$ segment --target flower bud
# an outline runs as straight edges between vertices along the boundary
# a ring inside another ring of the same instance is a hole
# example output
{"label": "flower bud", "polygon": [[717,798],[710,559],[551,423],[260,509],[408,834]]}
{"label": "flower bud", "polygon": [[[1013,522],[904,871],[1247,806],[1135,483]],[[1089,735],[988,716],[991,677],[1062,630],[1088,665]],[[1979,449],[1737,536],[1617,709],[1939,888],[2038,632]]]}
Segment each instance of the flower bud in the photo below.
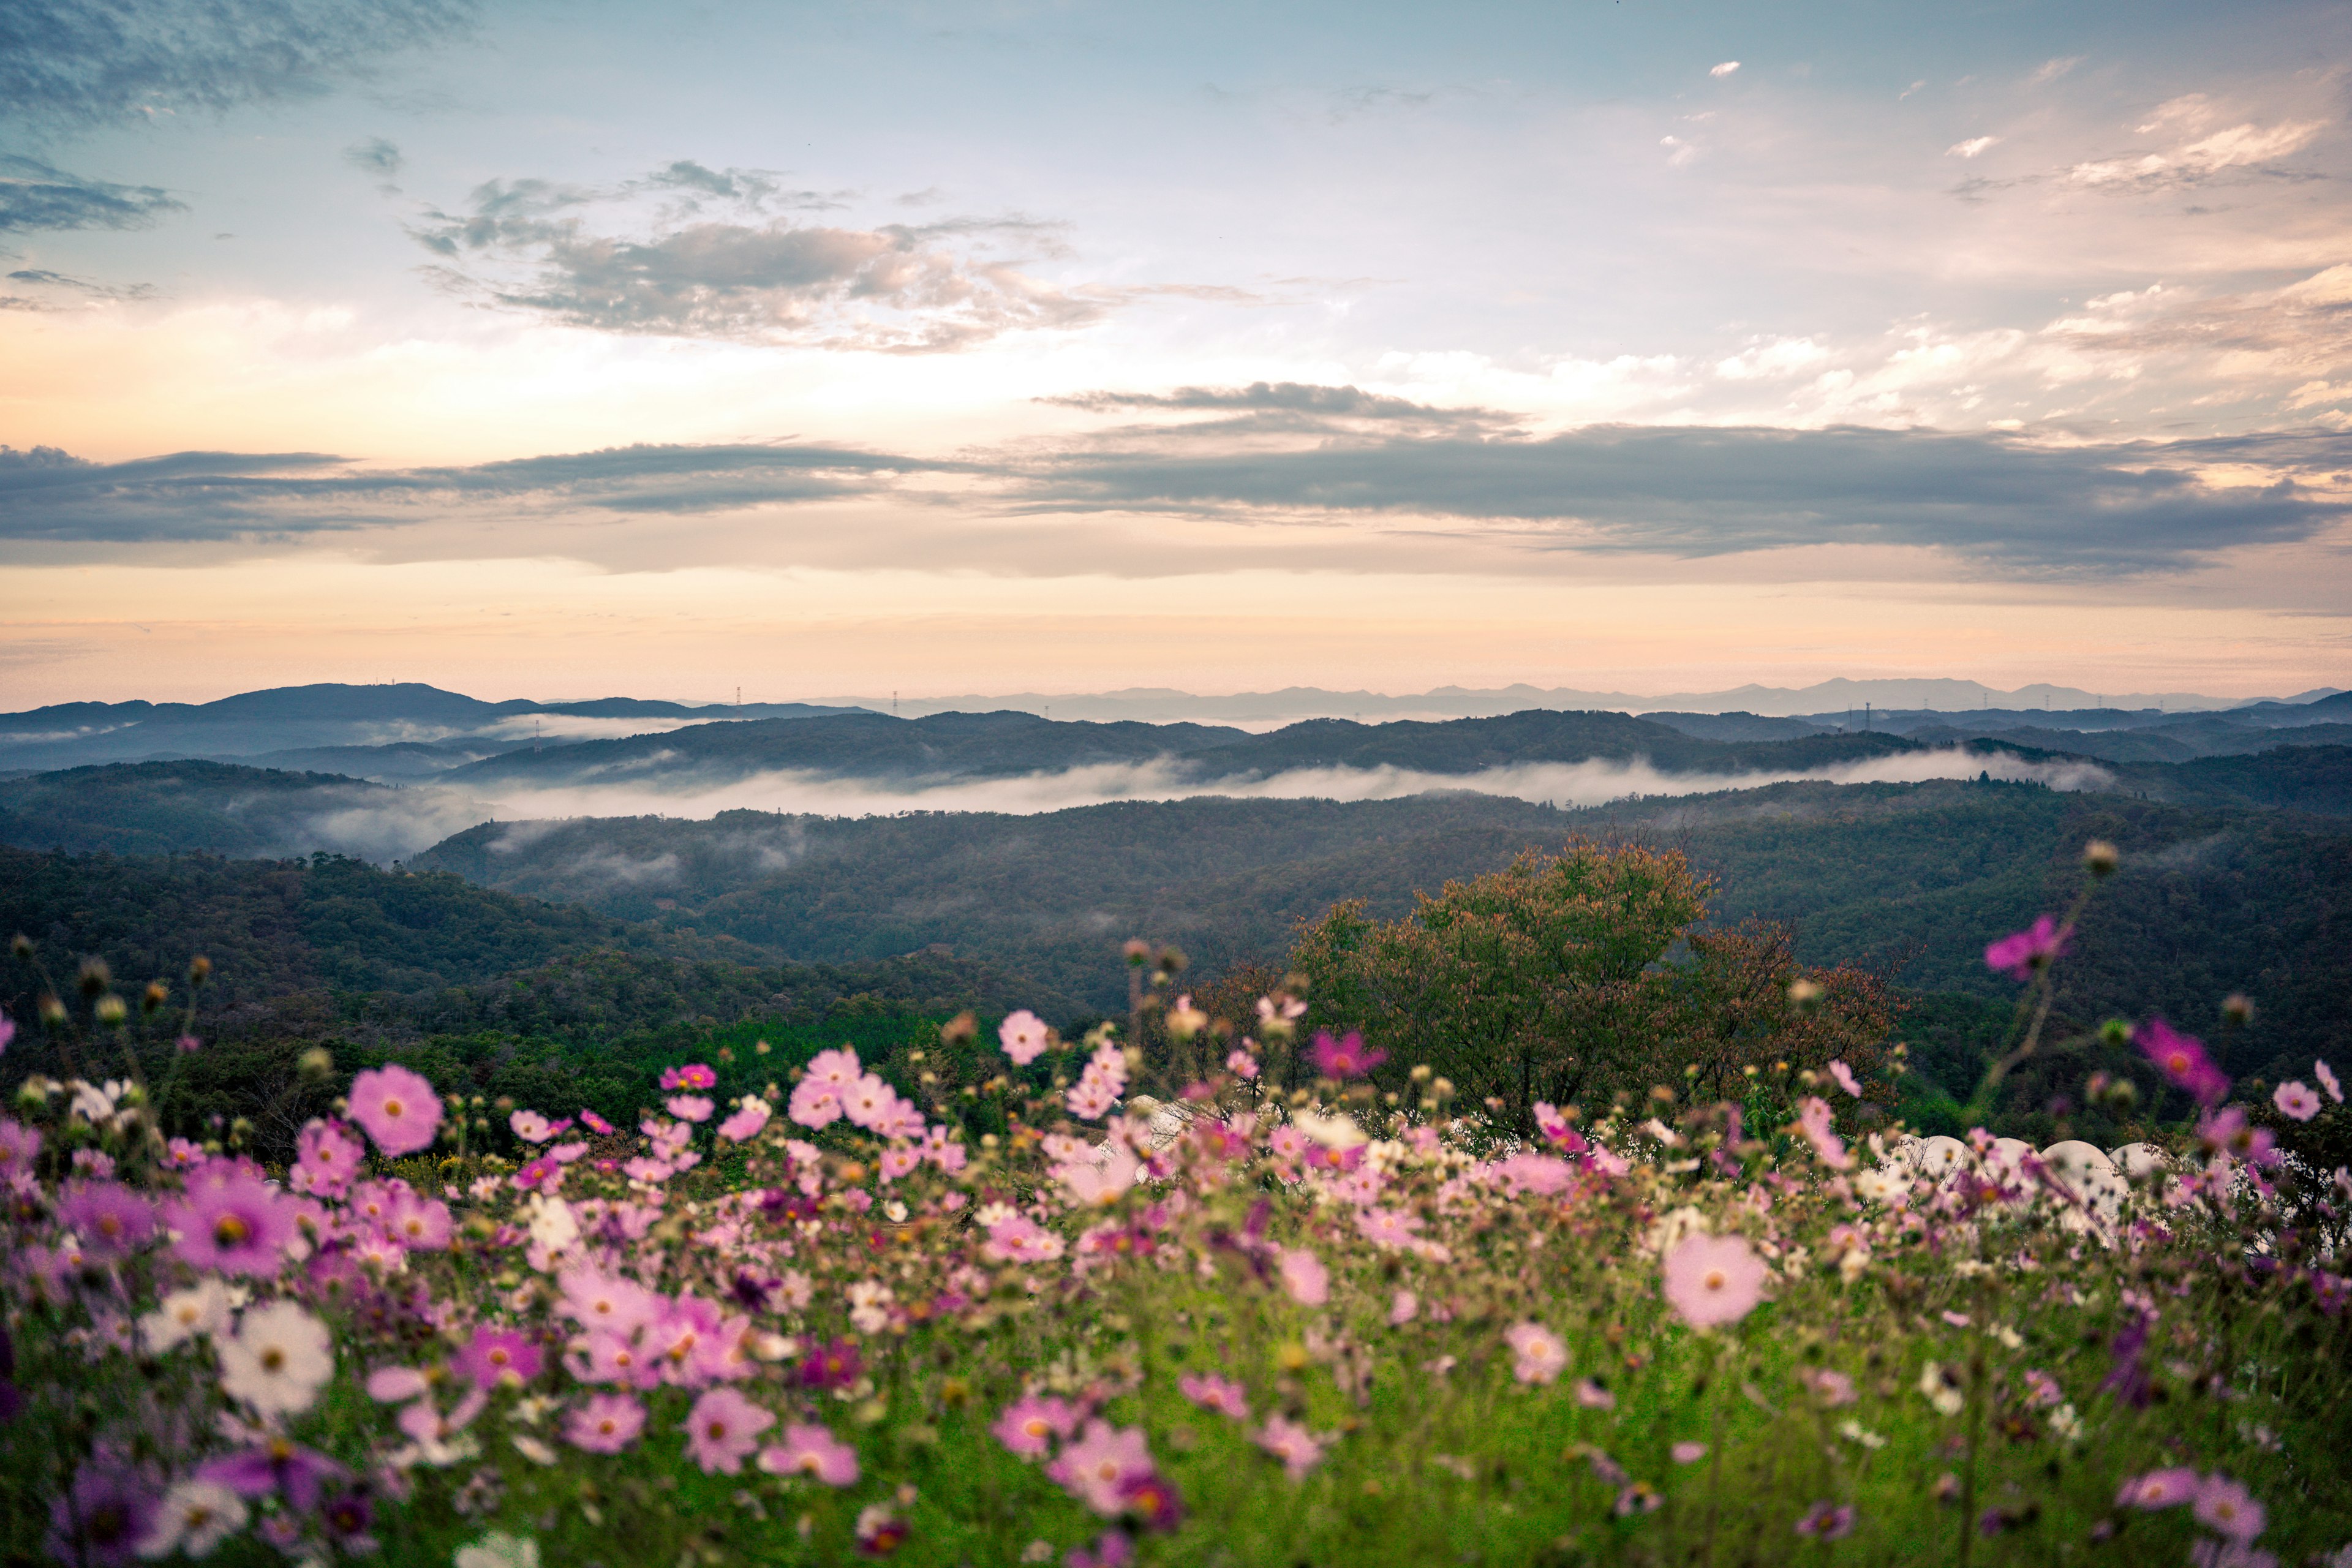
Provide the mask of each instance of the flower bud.
{"label": "flower bud", "polygon": [[298,1060],[298,1073],[303,1081],[315,1085],[329,1081],[333,1077],[334,1064],[331,1053],[324,1047],[315,1047],[301,1054]]}
{"label": "flower bud", "polygon": [[2129,1021],[2119,1017],[2110,1017],[2100,1026],[2100,1037],[2104,1044],[2114,1048],[2121,1048],[2130,1044],[2135,1031]]}
{"label": "flower bud", "polygon": [[1150,962],[1151,952],[1149,944],[1138,939],[1131,939],[1123,944],[1123,955],[1130,965],[1140,967]]}
{"label": "flower bud", "polygon": [[68,1011],[64,1005],[53,993],[42,993],[36,1005],[44,1023],[54,1026],[62,1024],[68,1020]]}
{"label": "flower bud", "polygon": [[94,998],[105,991],[110,981],[110,972],[103,960],[96,956],[82,960],[79,969],[79,986],[84,996]]}
{"label": "flower bud", "polygon": [[14,956],[22,961],[30,959],[34,951],[33,943],[26,934],[20,932],[12,937],[11,950]]}
{"label": "flower bud", "polygon": [[2252,1022],[2256,1009],[2252,1001],[2242,994],[2231,994],[2221,1003],[2221,1014],[2229,1023],[2242,1026]]}
{"label": "flower bud", "polygon": [[162,1007],[169,998],[169,988],[162,980],[150,981],[142,994],[142,1011],[151,1015]]}
{"label": "flower bud", "polygon": [[966,1009],[940,1028],[940,1039],[943,1045],[956,1045],[972,1039],[978,1032],[978,1020],[971,1011]]}
{"label": "flower bud", "polygon": [[128,1009],[121,997],[110,993],[100,996],[94,1004],[93,1012],[98,1021],[108,1026],[121,1026],[126,1019]]}
{"label": "flower bud", "polygon": [[200,986],[207,982],[211,974],[213,966],[209,959],[202,955],[197,955],[191,960],[188,973],[189,981],[193,986]]}
{"label": "flower bud", "polygon": [[1790,983],[1787,994],[1791,1005],[1800,1012],[1811,1012],[1818,1005],[1822,995],[1822,987],[1807,977],[1800,976]]}
{"label": "flower bud", "polygon": [[2104,879],[2113,874],[2119,864],[2119,852],[2113,843],[2103,840],[2091,840],[2084,845],[2082,857],[2082,862],[2085,869],[2095,878]]}

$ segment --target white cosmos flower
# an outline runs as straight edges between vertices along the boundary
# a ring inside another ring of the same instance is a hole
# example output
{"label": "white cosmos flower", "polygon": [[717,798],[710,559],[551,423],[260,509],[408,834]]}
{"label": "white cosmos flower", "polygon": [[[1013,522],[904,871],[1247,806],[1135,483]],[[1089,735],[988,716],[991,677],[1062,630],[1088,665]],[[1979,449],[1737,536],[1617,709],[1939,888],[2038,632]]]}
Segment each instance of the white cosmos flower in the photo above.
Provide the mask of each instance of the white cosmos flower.
{"label": "white cosmos flower", "polygon": [[232,1489],[215,1482],[190,1479],[173,1487],[163,1500],[148,1536],[137,1544],[140,1555],[151,1559],[165,1558],[179,1551],[193,1558],[207,1557],[224,1539],[243,1528],[248,1516],[246,1503]]}
{"label": "white cosmos flower", "polygon": [[276,1301],[246,1311],[234,1336],[215,1336],[225,1391],[262,1414],[294,1414],[308,1408],[334,1371],[334,1360],[328,1329],[302,1307],[290,1301]]}
{"label": "white cosmos flower", "polygon": [[218,1278],[206,1276],[195,1286],[168,1294],[155,1310],[141,1317],[139,1323],[142,1340],[151,1354],[161,1354],[198,1335],[214,1335],[226,1327],[236,1303],[229,1289]]}
{"label": "white cosmos flower", "polygon": [[454,1556],[454,1568],[539,1568],[540,1557],[536,1541],[494,1531],[485,1535],[479,1542],[458,1548]]}

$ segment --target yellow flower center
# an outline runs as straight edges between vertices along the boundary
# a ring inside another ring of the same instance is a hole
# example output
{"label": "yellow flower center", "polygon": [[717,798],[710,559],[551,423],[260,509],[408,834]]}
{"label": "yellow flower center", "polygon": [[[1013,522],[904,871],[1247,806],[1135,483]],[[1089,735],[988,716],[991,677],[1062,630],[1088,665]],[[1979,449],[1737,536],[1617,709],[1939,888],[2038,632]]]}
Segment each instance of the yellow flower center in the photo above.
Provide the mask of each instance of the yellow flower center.
{"label": "yellow flower center", "polygon": [[225,1215],[216,1220],[214,1233],[216,1246],[229,1247],[240,1245],[248,1239],[251,1234],[250,1228],[240,1217],[234,1215]]}

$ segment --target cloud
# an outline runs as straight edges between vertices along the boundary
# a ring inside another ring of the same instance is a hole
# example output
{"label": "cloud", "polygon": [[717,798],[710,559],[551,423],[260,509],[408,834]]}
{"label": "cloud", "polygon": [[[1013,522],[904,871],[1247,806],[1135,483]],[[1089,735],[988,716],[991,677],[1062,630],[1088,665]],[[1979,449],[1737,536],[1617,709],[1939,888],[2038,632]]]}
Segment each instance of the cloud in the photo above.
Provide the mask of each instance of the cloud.
{"label": "cloud", "polygon": [[389,181],[397,175],[405,162],[397,144],[379,135],[353,143],[343,151],[344,161],[362,172],[383,181]]}
{"label": "cloud", "polygon": [[49,291],[34,295],[0,295],[0,309],[28,311],[50,311],[94,307],[109,303],[150,299],[156,292],[151,284],[110,285],[44,269],[17,269],[7,274],[7,280]]}
{"label": "cloud", "polygon": [[245,104],[318,96],[341,80],[363,77],[392,54],[434,44],[470,29],[477,11],[470,0],[14,0],[0,8],[0,119],[60,129],[187,111],[222,112]]}
{"label": "cloud", "polygon": [[1717,79],[1726,78],[1737,72],[1740,68],[1740,62],[1737,60],[1730,60],[1717,64],[1710,68],[1709,75]]}
{"label": "cloud", "polygon": [[[1144,510],[1202,516],[1389,515],[1499,525],[1514,548],[1535,551],[1640,551],[1686,558],[1819,544],[1934,547],[1995,571],[2031,575],[2101,575],[2178,569],[2234,546],[2307,538],[2352,513],[2352,507],[2299,469],[2324,474],[2352,460],[2352,439],[2314,436],[2318,447],[2266,447],[2259,440],[2047,447],[2000,434],[1886,429],[1600,426],[1544,437],[1328,437],[1271,450],[1239,445],[1205,452],[1177,442],[1126,440],[1050,458],[1022,481],[1037,504],[1078,510]],[[2225,482],[2202,476],[2224,466],[2236,477]]]}
{"label": "cloud", "polygon": [[459,509],[488,516],[613,514],[677,515],[839,499],[880,491],[903,473],[952,470],[959,466],[841,448],[772,446],[635,447],[457,467],[369,470],[343,458],[314,453],[250,454],[192,452],[100,465],[45,446],[23,452],[0,446],[0,539],[127,542],[275,537],[419,522]]}
{"label": "cloud", "polygon": [[1071,330],[1100,319],[1118,296],[1060,288],[1021,270],[1031,259],[1063,250],[1058,226],[1024,218],[949,218],[923,225],[890,224],[869,229],[804,223],[789,214],[842,205],[839,194],[785,191],[768,172],[711,169],[681,160],[640,179],[601,189],[529,179],[488,182],[476,189],[463,213],[435,212],[410,232],[445,262],[432,275],[455,294],[593,331],[911,352],[966,349],[1016,330]]}
{"label": "cloud", "polygon": [[2075,56],[2053,58],[2044,62],[2025,79],[2028,86],[2044,85],[2070,73],[2086,57]]}
{"label": "cloud", "polygon": [[1960,142],[1947,149],[1947,155],[1972,160],[2000,142],[2002,138],[1992,135],[1983,135]]}
{"label": "cloud", "polygon": [[1150,426],[1161,435],[1180,433],[1197,438],[1244,430],[1262,434],[1286,429],[1328,431],[1342,426],[1387,427],[1407,426],[1427,430],[1496,431],[1513,425],[1511,417],[1485,408],[1444,408],[1347,385],[1259,382],[1240,388],[1181,387],[1166,394],[1097,391],[1037,401],[1097,413],[1118,411],[1216,415],[1222,417]]}
{"label": "cloud", "polygon": [[158,187],[124,185],[84,178],[29,158],[0,153],[0,233],[100,228],[121,230],[152,226],[163,214],[187,210],[184,205]]}

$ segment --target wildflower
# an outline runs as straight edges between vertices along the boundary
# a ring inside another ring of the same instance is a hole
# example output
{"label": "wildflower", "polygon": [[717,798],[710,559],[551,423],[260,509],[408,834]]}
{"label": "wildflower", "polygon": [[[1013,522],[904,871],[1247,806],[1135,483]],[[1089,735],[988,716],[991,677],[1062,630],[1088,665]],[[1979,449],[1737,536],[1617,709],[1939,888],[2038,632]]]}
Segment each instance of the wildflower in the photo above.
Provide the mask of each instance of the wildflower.
{"label": "wildflower", "polygon": [[2324,1314],[2333,1317],[2341,1312],[2348,1301],[2352,1301],[2352,1279],[2314,1268],[2309,1277],[2315,1304]]}
{"label": "wildflower", "polygon": [[540,1555],[536,1541],[529,1538],[519,1538],[502,1531],[492,1531],[478,1542],[458,1549],[454,1557],[454,1568],[540,1568]]}
{"label": "wildflower", "polygon": [[2211,1063],[2199,1039],[2175,1032],[2159,1018],[2151,1018],[2147,1025],[2134,1031],[2133,1039],[2144,1055],[2174,1084],[2187,1091],[2201,1104],[2210,1107],[2219,1103],[2228,1091],[2229,1079]]}
{"label": "wildflower", "polygon": [[145,1198],[111,1181],[68,1183],[58,1206],[60,1218],[75,1232],[92,1257],[110,1258],[125,1257],[146,1242],[156,1227],[153,1209]]}
{"label": "wildflower", "polygon": [[[1118,1529],[1102,1532],[1094,1549],[1073,1547],[1064,1557],[1065,1568],[1128,1568],[1134,1557],[1134,1545],[1130,1536]],[[1042,1541],[1034,1542],[1024,1552],[1023,1562],[1045,1563],[1051,1559],[1051,1547]]]}
{"label": "wildflower", "polygon": [[715,1110],[715,1103],[706,1096],[677,1095],[669,1098],[665,1103],[670,1114],[685,1121],[698,1123],[708,1121]]}
{"label": "wildflower", "polygon": [[1985,951],[1987,967],[2021,981],[2031,979],[2035,973],[2047,967],[2056,957],[2062,955],[2073,933],[2072,924],[2061,927],[2047,914],[2038,917],[2032,926],[1989,945]]}
{"label": "wildflower", "polygon": [[1076,1428],[1082,1413],[1062,1399],[1031,1394],[1024,1396],[1005,1409],[991,1430],[1010,1452],[1025,1458],[1042,1458],[1049,1451],[1052,1438],[1067,1439]]}
{"label": "wildflower", "polygon": [[2315,1060],[2315,1075],[2332,1100],[2343,1104],[2345,1098],[2344,1092],[2336,1074],[2325,1060]]}
{"label": "wildflower", "polygon": [[1390,1327],[1400,1327],[1412,1321],[1418,1316],[1420,1305],[1416,1293],[1402,1289],[1394,1292],[1387,1321]]}
{"label": "wildflower", "polygon": [[1367,1048],[1360,1033],[1351,1031],[1341,1039],[1335,1040],[1328,1031],[1318,1031],[1311,1047],[1312,1058],[1319,1073],[1328,1078],[1347,1079],[1364,1076],[1387,1059],[1388,1052]]}
{"label": "wildflower", "polygon": [[2308,1121],[2321,1110],[2321,1102],[2317,1095],[2302,1082],[2291,1080],[2279,1086],[2273,1095],[2273,1102],[2281,1112],[2298,1121]]}
{"label": "wildflower", "polygon": [[348,1099],[351,1117],[361,1124],[383,1154],[395,1157],[421,1151],[431,1144],[443,1115],[443,1104],[424,1078],[398,1064],[360,1072],[353,1079]]}
{"label": "wildflower", "polygon": [[734,1112],[722,1121],[717,1130],[719,1135],[735,1142],[744,1142],[754,1137],[767,1126],[772,1115],[772,1109],[766,1100],[748,1096]]}
{"label": "wildflower", "polygon": [[1812,1145],[1819,1158],[1831,1168],[1842,1171],[1852,1168],[1854,1163],[1843,1141],[1833,1131],[1832,1110],[1828,1103],[1816,1097],[1808,1096],[1800,1101],[1799,1126],[1803,1135]]}
{"label": "wildflower", "polygon": [[495,1330],[484,1324],[476,1328],[469,1342],[452,1358],[451,1368],[483,1388],[520,1385],[537,1376],[542,1366],[541,1350],[523,1334],[511,1330]]}
{"label": "wildflower", "polygon": [[182,1260],[196,1269],[266,1277],[276,1275],[283,1261],[282,1248],[294,1234],[294,1205],[261,1180],[255,1169],[243,1162],[214,1162],[191,1175],[183,1196],[164,1205],[163,1223],[180,1234],[175,1248]]}
{"label": "wildflower", "polygon": [[872,1558],[890,1555],[906,1541],[910,1530],[909,1521],[888,1504],[877,1502],[867,1506],[859,1512],[855,1522],[854,1535],[859,1553]]}
{"label": "wildflower", "polygon": [[856,1345],[845,1339],[835,1339],[804,1357],[799,1370],[799,1381],[803,1387],[821,1389],[845,1387],[856,1383],[863,1371],[862,1358]]}
{"label": "wildflower", "polygon": [[578,1121],[593,1131],[602,1136],[609,1136],[616,1131],[614,1126],[593,1110],[583,1108],[578,1114]]}
{"label": "wildflower", "polygon": [[1058,1458],[1045,1468],[1047,1476],[1063,1485],[1073,1496],[1104,1517],[1116,1517],[1125,1510],[1121,1489],[1129,1479],[1152,1473],[1155,1468],[1149,1453],[1145,1434],[1139,1426],[1121,1429],[1098,1417],[1089,1421],[1081,1438],[1066,1446]]}
{"label": "wildflower", "polygon": [[543,1115],[532,1110],[521,1109],[513,1112],[509,1119],[509,1127],[516,1136],[530,1143],[543,1143],[555,1135],[560,1129]]}
{"label": "wildflower", "polygon": [[1414,1236],[1423,1226],[1420,1217],[1406,1211],[1385,1207],[1359,1209],[1356,1222],[1360,1233],[1368,1240],[1385,1248],[1398,1248],[1412,1245]]}
{"label": "wildflower", "polygon": [[1575,1384],[1572,1393],[1577,1403],[1583,1407],[1598,1409],[1613,1409],[1616,1405],[1615,1396],[1595,1378],[1587,1377]]}
{"label": "wildflower", "polygon": [[1304,1426],[1275,1414],[1251,1437],[1262,1448],[1283,1462],[1290,1480],[1299,1482],[1323,1458],[1327,1439],[1318,1438]]}
{"label": "wildflower", "polygon": [[1318,1307],[1327,1303],[1329,1292],[1329,1276],[1328,1268],[1311,1249],[1299,1248],[1285,1251],[1280,1257],[1280,1271],[1285,1288],[1293,1300],[1302,1306]]}
{"label": "wildflower", "polygon": [[1219,1376],[1187,1373],[1179,1378],[1179,1389],[1185,1398],[1200,1407],[1240,1420],[1246,1420],[1249,1415],[1246,1390],[1238,1381]]}
{"label": "wildflower", "polygon": [[140,1545],[152,1534],[155,1500],[147,1488],[132,1474],[98,1462],[82,1465],[68,1491],[56,1499],[51,1512],[50,1553],[61,1563],[108,1566],[131,1564]]}
{"label": "wildflower", "polygon": [[341,1195],[358,1173],[365,1149],[340,1121],[312,1120],[298,1135],[296,1162],[289,1175],[289,1184],[296,1191],[320,1197]]}
{"label": "wildflower", "polygon": [[1622,1488],[1613,1506],[1613,1511],[1620,1516],[1654,1512],[1663,1504],[1663,1495],[1646,1480],[1633,1480]]}
{"label": "wildflower", "polygon": [[138,1544],[139,1556],[152,1559],[164,1558],[179,1551],[193,1558],[207,1557],[223,1541],[244,1527],[247,1519],[247,1506],[234,1489],[218,1482],[192,1479],[177,1483],[166,1493],[145,1536]]}
{"label": "wildflower", "polygon": [[836,1438],[824,1426],[794,1424],[786,1426],[782,1442],[762,1449],[756,1463],[763,1472],[782,1476],[807,1474],[824,1485],[839,1488],[855,1484],[860,1473],[858,1458],[855,1448]]}
{"label": "wildflower", "polygon": [[1155,1469],[1126,1478],[1120,1484],[1119,1492],[1125,1513],[1146,1528],[1161,1532],[1174,1532],[1181,1525],[1184,1512],[1181,1496],[1173,1482]]}
{"label": "wildflower", "polygon": [[1832,1059],[1827,1065],[1827,1070],[1841,1089],[1850,1096],[1859,1098],[1863,1092],[1861,1086],[1850,1068],[1842,1059]]}
{"label": "wildflower", "polygon": [[776,1417],[730,1388],[721,1387],[707,1391],[699,1397],[681,1429],[688,1435],[688,1454],[707,1474],[739,1474],[744,1458],[756,1448],[758,1435],[774,1424]]}
{"label": "wildflower", "polygon": [[1853,1403],[1856,1398],[1855,1385],[1850,1376],[1833,1370],[1824,1368],[1799,1373],[1800,1380],[1807,1385],[1820,1403],[1826,1407],[1836,1407]]}
{"label": "wildflower", "polygon": [[39,1131],[7,1118],[0,1117],[0,1187],[10,1186],[30,1178],[42,1142]]}
{"label": "wildflower", "polygon": [[1870,1450],[1876,1450],[1886,1446],[1889,1438],[1864,1428],[1858,1420],[1849,1418],[1840,1424],[1838,1430],[1841,1436]]}
{"label": "wildflower", "polygon": [[1048,1232],[1024,1215],[1012,1214],[988,1227],[989,1239],[982,1247],[982,1255],[995,1261],[1050,1261],[1062,1256],[1065,1249],[1062,1238]]}
{"label": "wildflower", "polygon": [[1515,1354],[1514,1375],[1520,1383],[1549,1384],[1555,1381],[1570,1362],[1566,1346],[1559,1337],[1540,1324],[1529,1321],[1517,1324],[1505,1331],[1504,1339]]}
{"label": "wildflower", "polygon": [[565,1425],[565,1436],[572,1444],[586,1452],[607,1455],[619,1452],[630,1445],[643,1430],[647,1416],[642,1403],[625,1394],[602,1394],[592,1396],[584,1405],[571,1413]]}
{"label": "wildflower", "polygon": [[1794,1524],[1795,1532],[1802,1536],[1826,1541],[1840,1540],[1851,1533],[1855,1521],[1855,1510],[1849,1505],[1842,1506],[1822,1501],[1816,1503]]}
{"label": "wildflower", "polygon": [[1692,1234],[1676,1243],[1664,1258],[1664,1293],[1668,1301],[1692,1327],[1702,1329],[1737,1321],[1747,1315],[1761,1298],[1766,1267],[1742,1238]]}
{"label": "wildflower", "polygon": [[207,1277],[193,1287],[166,1295],[157,1308],[139,1320],[142,1341],[151,1354],[162,1354],[197,1334],[211,1335],[227,1327],[236,1300],[218,1279]]}
{"label": "wildflower", "polygon": [[2178,1468],[2153,1471],[2126,1480],[2117,1493],[2116,1506],[2150,1510],[2168,1508],[2189,1501],[2198,1494],[2199,1478],[2194,1469]]}
{"label": "wildflower", "polygon": [[2240,1543],[2251,1542],[2263,1531],[2266,1511],[2243,1485],[2215,1473],[2199,1481],[2191,1510],[2200,1522]]}
{"label": "wildflower", "polygon": [[1009,1014],[1001,1024],[998,1031],[1002,1051],[1017,1066],[1026,1067],[1045,1051],[1050,1040],[1050,1030],[1033,1012],[1024,1009]]}
{"label": "wildflower", "polygon": [[324,1325],[299,1304],[281,1300],[246,1310],[233,1336],[215,1336],[223,1391],[264,1415],[289,1415],[308,1409],[334,1371],[334,1359],[330,1333]]}
{"label": "wildflower", "polygon": [[1255,1079],[1258,1077],[1260,1069],[1256,1058],[1246,1050],[1238,1048],[1230,1051],[1226,1060],[1226,1068],[1237,1078],[1245,1081]]}
{"label": "wildflower", "polygon": [[1671,1458],[1675,1464],[1685,1465],[1695,1463],[1706,1457],[1709,1450],[1707,1444],[1695,1441],[1681,1441],[1673,1445],[1670,1450]]}
{"label": "wildflower", "polygon": [[1916,1385],[1919,1391],[1939,1413],[1947,1416],[1957,1415],[1965,1405],[1965,1398],[1958,1385],[1958,1373],[1930,1360],[1924,1366]]}
{"label": "wildflower", "polygon": [[6,1016],[5,1010],[0,1010],[0,1053],[4,1053],[7,1046],[13,1039],[17,1030],[16,1023]]}
{"label": "wildflower", "polygon": [[1166,1028],[1172,1039],[1187,1042],[1208,1026],[1210,1020],[1204,1012],[1193,1006],[1192,995],[1185,994],[1180,995],[1165,1015]]}

